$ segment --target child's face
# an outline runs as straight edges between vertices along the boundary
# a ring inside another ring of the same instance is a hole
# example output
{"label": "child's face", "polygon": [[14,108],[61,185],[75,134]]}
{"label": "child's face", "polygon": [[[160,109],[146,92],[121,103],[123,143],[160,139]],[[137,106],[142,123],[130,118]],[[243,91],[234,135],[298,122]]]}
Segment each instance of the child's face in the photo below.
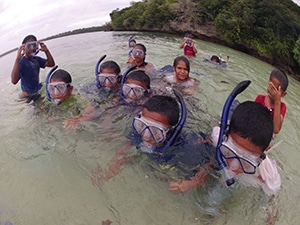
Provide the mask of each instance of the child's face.
{"label": "child's face", "polygon": [[135,61],[139,63],[139,62],[143,62],[145,58],[145,53],[142,47],[140,46],[135,46],[132,52],[133,58],[134,56]]}
{"label": "child's face", "polygon": [[47,89],[49,93],[53,99],[61,102],[68,98],[71,94],[73,89],[73,86],[59,79],[55,79],[51,80],[47,87]]}
{"label": "child's face", "polygon": [[148,111],[145,107],[142,111],[141,116],[134,119],[133,125],[135,129],[141,136],[144,143],[145,144],[149,147],[158,147],[162,145],[165,141],[166,139],[166,135],[168,131],[171,127],[168,122],[168,117],[157,112]]}
{"label": "child's face", "polygon": [[123,93],[125,97],[134,101],[139,99],[142,98],[147,90],[147,87],[145,83],[140,81],[131,79],[127,79],[125,82],[125,83],[122,88]]}
{"label": "child's face", "polygon": [[36,51],[38,50],[38,46],[39,46],[38,42],[32,39],[28,40],[24,45],[24,51],[26,56],[35,55]]}
{"label": "child's face", "polygon": [[97,78],[99,81],[101,85],[101,86],[111,88],[117,85],[118,83],[118,74],[116,74],[113,70],[105,68],[100,73]]}
{"label": "child's face", "polygon": [[176,75],[176,79],[180,82],[181,81],[185,81],[187,80],[189,76],[189,72],[185,62],[181,60],[180,60],[176,66],[175,65],[174,70]]}
{"label": "child's face", "polygon": [[[220,148],[222,153],[225,157],[228,167],[234,174],[244,173],[244,171],[251,174],[255,172],[257,166],[260,164],[261,160],[262,151],[260,147],[255,145],[247,139],[242,137],[235,133],[231,133],[229,136],[228,141],[225,141],[222,147]],[[223,146],[228,146],[226,147]]]}
{"label": "child's face", "polygon": [[273,98],[271,97],[276,93],[277,93],[283,98],[286,94],[286,92],[282,90],[282,86],[278,79],[274,77],[270,77],[268,85],[267,90],[269,97]]}

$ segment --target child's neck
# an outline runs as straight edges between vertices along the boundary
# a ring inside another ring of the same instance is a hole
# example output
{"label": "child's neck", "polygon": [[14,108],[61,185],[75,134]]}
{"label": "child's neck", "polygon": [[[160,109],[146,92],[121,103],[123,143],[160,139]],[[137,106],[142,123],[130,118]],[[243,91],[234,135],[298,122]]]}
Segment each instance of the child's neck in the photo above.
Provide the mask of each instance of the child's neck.
{"label": "child's neck", "polygon": [[271,98],[270,99],[268,95],[266,95],[265,102],[265,104],[267,107],[269,109],[274,107],[274,102]]}

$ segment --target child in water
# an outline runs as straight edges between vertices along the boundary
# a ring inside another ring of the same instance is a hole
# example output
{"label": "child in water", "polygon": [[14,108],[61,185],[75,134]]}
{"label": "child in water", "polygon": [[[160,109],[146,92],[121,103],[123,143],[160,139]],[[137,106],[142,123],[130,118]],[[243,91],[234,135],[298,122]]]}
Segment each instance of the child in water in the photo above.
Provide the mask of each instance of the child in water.
{"label": "child in water", "polygon": [[[11,82],[16,85],[21,79],[21,87],[22,91],[21,96],[23,98],[27,98],[27,102],[38,99],[40,95],[38,93],[42,85],[39,81],[39,76],[40,68],[53,67],[55,64],[54,60],[49,50],[46,45],[42,42],[37,40],[37,38],[33,35],[29,35],[24,38],[21,45],[18,49],[17,55],[11,74]],[[45,52],[47,59],[43,58],[36,55],[39,50]]]}
{"label": "child in water", "polygon": [[280,132],[282,125],[286,112],[286,107],[285,103],[284,103],[280,100],[285,97],[287,93],[288,82],[288,78],[286,74],[282,71],[278,69],[274,69],[271,73],[269,79],[268,87],[267,88],[267,95],[264,95],[260,94],[256,97],[255,102],[257,102],[261,104],[267,108],[271,115],[273,119],[274,125],[274,133],[276,134]]}
{"label": "child in water", "polygon": [[162,79],[165,81],[173,86],[173,85],[177,85],[184,95],[192,95],[197,88],[199,84],[199,81],[190,77],[189,75],[190,71],[190,63],[188,59],[184,56],[179,56],[174,59],[173,66],[174,74],[172,75],[166,76]]}
{"label": "child in water", "polygon": [[52,119],[58,119],[71,117],[79,115],[88,105],[88,103],[85,98],[78,93],[73,93],[72,77],[66,70],[60,69],[54,70],[58,67],[55,67],[48,75],[46,81],[46,92],[48,101],[42,103],[41,107],[41,111],[45,111],[48,117]]}
{"label": "child in water", "polygon": [[[201,135],[194,134],[188,135],[178,136],[183,124],[182,115],[185,115],[183,110],[181,114],[177,101],[173,98],[169,96],[161,96],[157,95],[152,97],[143,105],[143,109],[133,120],[133,128],[135,132],[140,138],[133,142],[141,152],[149,156],[149,158],[163,165],[168,165],[178,170],[182,177],[176,182],[169,183],[169,191],[175,194],[187,192],[194,188],[202,186],[211,176],[209,170],[213,171],[216,166],[214,154],[216,149]],[[273,126],[272,119],[265,108],[257,103],[248,101],[242,103],[238,106],[233,114],[226,137],[222,143],[221,148],[222,155],[226,161],[231,175],[245,174],[245,179],[250,184],[254,186],[261,186],[267,194],[273,194],[280,188],[281,180],[275,163],[266,156],[264,152],[271,140],[273,131]],[[110,162],[109,170],[104,170],[99,166],[95,172],[93,178],[94,185],[103,185],[103,183],[120,173],[121,167],[129,161],[125,158],[131,145],[126,145],[122,146]],[[212,136],[214,145],[218,137],[218,132],[215,128]]]}
{"label": "child in water", "polygon": [[146,73],[152,73],[154,69],[154,65],[151,63],[145,61],[146,55],[146,49],[145,45],[141,44],[142,43],[137,43],[133,48],[131,54],[128,58],[127,64],[128,62],[131,67],[134,66],[138,70],[144,70],[148,72]]}
{"label": "child in water", "polygon": [[89,106],[84,112],[78,116],[68,119],[64,123],[65,128],[72,129],[76,129],[79,123],[85,121],[89,121],[97,118],[101,116],[104,111],[111,110],[119,106],[124,103],[130,106],[134,106],[136,107],[144,101],[149,96],[150,92],[150,79],[147,74],[143,71],[138,70],[134,70],[125,77],[124,82],[121,87],[119,95],[114,95],[111,102],[114,105],[104,108],[100,105],[96,105],[94,104]]}
{"label": "child in water", "polygon": [[[113,98],[117,91],[118,91],[120,86],[121,76],[120,74],[121,70],[119,66],[115,61],[110,60],[103,62],[100,66],[99,74],[98,72],[96,75],[96,85],[98,88],[98,92],[103,91],[111,93],[112,91]],[[79,123],[83,121],[89,121],[98,117],[100,115],[97,113],[98,107],[99,109],[99,104],[101,104],[101,99],[94,99],[92,104],[89,105],[84,111],[84,112],[79,115],[72,118],[66,119],[63,123],[64,127],[68,129],[77,129]],[[106,99],[109,96],[105,96]],[[96,98],[98,97],[97,95]]]}

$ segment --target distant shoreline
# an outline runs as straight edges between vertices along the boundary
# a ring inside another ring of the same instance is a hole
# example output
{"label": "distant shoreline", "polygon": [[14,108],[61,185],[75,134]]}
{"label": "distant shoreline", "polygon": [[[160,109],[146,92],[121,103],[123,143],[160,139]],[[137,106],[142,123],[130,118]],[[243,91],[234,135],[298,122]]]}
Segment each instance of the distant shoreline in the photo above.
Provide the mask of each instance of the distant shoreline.
{"label": "distant shoreline", "polygon": [[[71,31],[69,31],[61,33],[42,39],[41,40],[41,41],[45,41],[54,39],[67,36],[78,34],[84,33],[95,32],[101,31],[105,31],[105,26],[98,26],[100,27],[96,27],[82,28]],[[5,56],[17,50],[19,48],[14,48],[10,50],[1,54],[0,53],[0,58]]]}

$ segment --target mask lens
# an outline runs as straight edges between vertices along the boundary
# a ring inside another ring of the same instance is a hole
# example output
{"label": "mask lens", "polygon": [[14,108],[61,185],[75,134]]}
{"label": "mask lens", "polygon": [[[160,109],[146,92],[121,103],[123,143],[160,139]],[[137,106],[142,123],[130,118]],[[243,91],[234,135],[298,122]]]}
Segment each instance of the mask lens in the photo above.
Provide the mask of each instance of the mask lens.
{"label": "mask lens", "polygon": [[101,85],[105,86],[105,83],[108,82],[112,85],[115,85],[117,82],[117,76],[113,74],[99,74],[98,77],[98,81],[99,81]]}
{"label": "mask lens", "polygon": [[134,85],[128,84],[125,83],[122,88],[123,94],[127,97],[135,98],[138,99],[142,97],[144,95],[145,91],[142,87],[138,85]]}
{"label": "mask lens", "polygon": [[237,154],[234,150],[227,146],[222,144],[220,148],[220,150],[222,154],[225,159],[237,159],[239,162],[244,172],[244,173],[249,174],[254,174],[256,169],[257,165],[256,165],[247,159],[241,156],[237,155]]}
{"label": "mask lens", "polygon": [[134,57],[135,56],[144,56],[144,51],[139,49],[133,49],[132,53]]}
{"label": "mask lens", "polygon": [[133,127],[137,133],[143,136],[147,132],[151,133],[150,134],[149,136],[158,144],[163,142],[166,138],[166,134],[167,130],[164,130],[166,129],[154,125],[150,125],[145,122],[142,118],[135,117],[133,121]]}
{"label": "mask lens", "polygon": [[32,42],[30,42],[26,43],[25,48],[28,50],[34,50],[38,49],[38,42],[36,41]]}
{"label": "mask lens", "polygon": [[55,84],[48,84],[47,88],[48,92],[52,95],[54,95],[56,91],[60,93],[58,94],[62,94],[62,95],[66,93],[67,87],[70,85],[68,84],[62,83],[59,83]]}

